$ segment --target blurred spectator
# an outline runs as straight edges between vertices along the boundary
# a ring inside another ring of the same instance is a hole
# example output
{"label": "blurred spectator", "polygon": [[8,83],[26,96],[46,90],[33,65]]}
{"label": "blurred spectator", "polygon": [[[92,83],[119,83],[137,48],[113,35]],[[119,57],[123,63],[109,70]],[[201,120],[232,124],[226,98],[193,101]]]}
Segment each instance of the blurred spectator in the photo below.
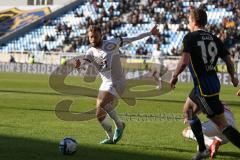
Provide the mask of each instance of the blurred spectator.
{"label": "blurred spectator", "polygon": [[62,56],[64,57],[61,57],[60,62],[61,65],[66,65],[66,60],[67,62],[66,56]]}
{"label": "blurred spectator", "polygon": [[28,63],[30,64],[34,64],[35,62],[35,56],[33,55],[29,55]]}
{"label": "blurred spectator", "polygon": [[136,51],[136,55],[147,55],[148,54],[147,49],[146,51],[143,47],[139,47]]}
{"label": "blurred spectator", "polygon": [[13,55],[10,55],[10,59],[9,62],[12,63],[16,63],[15,59]]}
{"label": "blurred spectator", "polygon": [[[147,39],[146,43],[151,45],[158,44],[168,45],[173,42],[169,41],[173,38],[169,36],[173,33],[165,32],[166,31],[176,32],[173,34],[178,34],[179,31],[184,31],[184,35],[188,31],[187,22],[187,13],[189,9],[189,6],[185,6],[183,2],[187,1],[177,1],[169,0],[165,1],[159,0],[133,0],[111,1],[111,5],[105,6],[106,1],[92,0],[90,1],[95,10],[98,18],[96,19],[85,11],[81,11],[77,10],[73,11],[75,17],[81,18],[85,20],[85,22],[74,26],[68,20],[59,22],[54,24],[50,21],[47,22],[48,25],[54,25],[57,33],[56,35],[49,34],[45,35],[45,41],[54,41],[58,40],[60,36],[64,35],[63,43],[64,46],[60,45],[59,48],[67,48],[67,51],[74,52],[82,46],[90,44],[85,34],[77,35],[75,30],[86,30],[89,25],[96,24],[101,26],[105,39],[116,35],[125,36],[129,36],[126,34],[133,34],[135,33],[124,29],[126,23],[131,24],[138,31],[140,24],[150,23],[163,24],[163,29],[160,36],[152,38],[152,37]],[[215,23],[207,25],[206,29],[212,32],[222,40],[227,47],[231,49],[232,54],[235,56],[234,52],[238,52],[237,44],[240,40],[240,0],[220,0],[222,1],[214,0],[199,0],[203,4],[199,5],[207,10],[208,5],[212,5],[216,8],[223,8],[232,13],[234,15],[223,18],[221,24],[215,24]],[[138,48],[136,54],[141,55],[145,55],[146,51],[143,46]],[[172,47],[171,49],[171,55],[178,55],[180,49]],[[50,47],[44,43],[39,45],[41,50],[48,51]],[[190,0],[189,4],[193,6],[197,4],[196,1]],[[176,29],[172,30],[172,24],[176,25]],[[121,27],[123,29],[120,33],[111,31],[119,31]],[[113,3],[119,2],[117,6],[112,4]],[[116,11],[121,13],[120,15],[116,15]]]}
{"label": "blurred spectator", "polygon": [[163,62],[164,58],[163,53],[160,49],[160,44],[154,44],[154,50],[152,54],[151,59],[152,63],[160,64],[163,65]]}
{"label": "blurred spectator", "polygon": [[171,50],[171,54],[174,56],[178,56],[178,55],[177,51],[175,47],[174,46]]}

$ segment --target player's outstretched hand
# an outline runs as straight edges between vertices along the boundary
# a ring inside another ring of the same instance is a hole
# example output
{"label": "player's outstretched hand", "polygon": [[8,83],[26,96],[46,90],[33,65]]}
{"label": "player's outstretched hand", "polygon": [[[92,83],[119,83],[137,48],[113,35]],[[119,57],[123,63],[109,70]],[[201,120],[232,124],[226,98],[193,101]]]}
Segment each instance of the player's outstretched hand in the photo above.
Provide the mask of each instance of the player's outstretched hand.
{"label": "player's outstretched hand", "polygon": [[74,64],[74,68],[79,69],[81,65],[81,63],[79,59],[75,59],[74,61],[75,63]]}
{"label": "player's outstretched hand", "polygon": [[239,82],[238,78],[234,77],[231,79],[231,80],[233,84],[234,87],[237,87],[239,83]]}
{"label": "player's outstretched hand", "polygon": [[151,30],[152,35],[159,35],[159,31],[157,27],[159,26],[155,25]]}
{"label": "player's outstretched hand", "polygon": [[171,89],[174,89],[176,84],[178,80],[179,79],[175,76],[173,76],[170,81],[170,83],[169,81]]}

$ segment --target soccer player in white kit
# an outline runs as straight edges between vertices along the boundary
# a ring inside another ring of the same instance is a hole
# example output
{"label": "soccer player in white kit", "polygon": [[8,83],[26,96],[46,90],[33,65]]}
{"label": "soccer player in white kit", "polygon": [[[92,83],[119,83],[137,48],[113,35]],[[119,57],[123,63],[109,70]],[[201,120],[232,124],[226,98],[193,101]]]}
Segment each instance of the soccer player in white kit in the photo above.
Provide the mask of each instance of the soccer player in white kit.
{"label": "soccer player in white kit", "polygon": [[[218,128],[215,123],[210,120],[206,121],[207,122],[202,123],[202,129],[204,136],[205,143],[208,148],[209,146],[209,148],[211,159],[212,160],[216,154],[219,148],[219,146],[225,144],[229,142],[228,140],[222,133]],[[188,113],[186,113],[189,108],[191,108],[194,110],[198,108],[198,103],[195,97],[194,96],[193,92],[191,92],[184,105],[184,111],[183,109],[184,115],[184,123],[187,123],[188,115]],[[227,121],[230,124],[234,127],[235,127],[235,122],[233,114],[230,110],[230,109],[227,105],[223,103],[224,109],[224,114]],[[182,133],[184,137],[191,139],[196,140],[196,139],[190,127],[188,127],[184,129]]]}
{"label": "soccer player in white kit", "polygon": [[162,88],[161,77],[166,73],[168,69],[164,66],[164,57],[165,59],[164,55],[160,49],[160,44],[155,44],[154,47],[155,50],[153,51],[151,59],[152,64],[151,69],[152,73],[153,71],[152,75],[154,79],[158,84],[156,88],[159,89],[161,89]]}
{"label": "soccer player in white kit", "polygon": [[[144,33],[139,35],[135,37],[125,38],[119,37],[108,40],[103,40],[101,30],[98,26],[91,25],[88,29],[88,36],[91,47],[89,48],[84,56],[84,60],[88,62],[93,64],[97,69],[102,79],[102,83],[99,89],[99,93],[97,97],[96,108],[96,116],[101,125],[105,131],[107,135],[107,139],[100,142],[100,144],[114,144],[118,142],[121,138],[125,127],[125,122],[121,121],[117,114],[115,109],[114,102],[117,98],[123,94],[125,87],[125,78],[121,64],[119,52],[119,48],[124,45],[130,43],[134,41],[139,40],[148,36],[160,34],[156,26],[153,27],[150,32]],[[111,124],[108,120],[107,114],[114,121],[116,128],[114,133],[113,133]],[[81,62],[78,58],[76,61],[75,68],[80,68]]]}

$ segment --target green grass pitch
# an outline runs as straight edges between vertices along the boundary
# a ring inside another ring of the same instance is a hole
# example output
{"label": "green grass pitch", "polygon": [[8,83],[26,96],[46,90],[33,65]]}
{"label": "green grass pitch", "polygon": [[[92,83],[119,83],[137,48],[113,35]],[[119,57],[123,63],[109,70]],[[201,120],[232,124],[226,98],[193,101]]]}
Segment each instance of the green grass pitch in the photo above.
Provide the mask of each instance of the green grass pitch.
{"label": "green grass pitch", "polygon": [[[58,119],[55,113],[55,105],[62,100],[66,99],[70,99],[74,101],[70,111],[79,112],[88,110],[94,107],[95,103],[95,99],[86,97],[66,95],[62,95],[56,92],[49,87],[48,80],[49,76],[13,73],[0,73],[0,160],[64,160],[68,159],[73,160],[161,160],[188,160],[196,151],[196,143],[190,140],[184,139],[181,135],[182,130],[186,127],[179,118],[172,118],[171,115],[181,116],[184,101],[192,87],[192,84],[177,84],[175,91],[158,97],[144,98],[138,98],[136,106],[130,107],[122,101],[119,102],[118,111],[121,115],[165,115],[170,116],[170,118],[163,117],[155,120],[146,118],[141,118],[129,119],[125,116],[126,124],[126,129],[122,140],[116,145],[99,145],[99,141],[105,138],[105,134],[100,126],[95,119],[87,121],[65,121]],[[238,89],[231,86],[222,86],[221,99],[230,105],[234,114],[238,128],[240,128],[240,98],[235,95]],[[77,153],[72,156],[65,156],[61,155],[58,149],[58,142],[66,136],[70,136],[76,139],[79,143]],[[220,151],[216,159],[222,159],[226,160],[235,159],[240,159],[240,150],[230,144],[222,146]],[[77,85],[88,85],[96,89],[100,81],[90,84],[86,84],[78,77],[73,78],[67,78],[66,83]],[[205,120],[205,116],[201,116],[201,119]]]}

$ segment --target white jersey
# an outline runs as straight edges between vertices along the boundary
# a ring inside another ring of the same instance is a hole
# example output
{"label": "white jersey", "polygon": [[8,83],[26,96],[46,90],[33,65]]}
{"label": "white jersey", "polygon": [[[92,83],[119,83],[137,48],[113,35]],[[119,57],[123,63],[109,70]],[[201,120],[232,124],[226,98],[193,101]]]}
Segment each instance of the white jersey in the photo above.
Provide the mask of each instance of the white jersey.
{"label": "white jersey", "polygon": [[151,35],[150,31],[149,33],[144,33],[136,37],[127,38],[123,38],[119,37],[108,40],[103,40],[102,43],[101,47],[99,48],[92,47],[88,49],[84,59],[94,64],[94,65],[97,69],[101,77],[103,83],[113,84],[116,83],[120,82],[125,81],[125,77],[123,71],[120,60],[119,49],[120,47],[124,45]]}
{"label": "white jersey", "polygon": [[151,61],[152,59],[152,63],[157,64],[159,64],[163,65],[163,62],[164,58],[162,52],[159,50],[154,50],[152,54]]}
{"label": "white jersey", "polygon": [[125,79],[122,67],[120,61],[119,51],[120,43],[121,43],[120,38],[115,38],[117,39],[105,40],[103,41],[101,47],[102,48],[98,48],[92,47],[88,49],[86,55],[85,54],[85,59],[86,59],[92,63],[97,69],[100,75],[103,82],[104,83],[108,82],[109,83],[114,83],[120,81],[124,81]]}

